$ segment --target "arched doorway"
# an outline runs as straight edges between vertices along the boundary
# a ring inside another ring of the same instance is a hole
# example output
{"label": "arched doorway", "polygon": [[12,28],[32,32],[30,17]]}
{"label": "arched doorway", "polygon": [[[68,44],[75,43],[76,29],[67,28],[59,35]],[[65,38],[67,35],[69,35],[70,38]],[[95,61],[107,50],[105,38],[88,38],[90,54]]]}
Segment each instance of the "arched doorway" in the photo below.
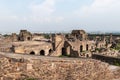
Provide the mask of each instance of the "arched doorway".
{"label": "arched doorway", "polygon": [[35,52],[33,51],[29,53],[32,55],[35,55]]}
{"label": "arched doorway", "polygon": [[27,37],[28,42],[31,38],[29,37]]}
{"label": "arched doorway", "polygon": [[62,55],[66,56],[67,52],[66,54],[66,48],[63,47],[62,50]]}
{"label": "arched doorway", "polygon": [[49,49],[49,54],[52,53],[52,49]]}
{"label": "arched doorway", "polygon": [[86,51],[88,51],[89,47],[87,43],[86,47]]}
{"label": "arched doorway", "polygon": [[41,50],[40,53],[40,55],[45,55],[45,51],[43,50]]}
{"label": "arched doorway", "polygon": [[83,52],[83,46],[81,44],[80,48],[80,52]]}
{"label": "arched doorway", "polygon": [[89,56],[87,53],[86,57],[88,58]]}

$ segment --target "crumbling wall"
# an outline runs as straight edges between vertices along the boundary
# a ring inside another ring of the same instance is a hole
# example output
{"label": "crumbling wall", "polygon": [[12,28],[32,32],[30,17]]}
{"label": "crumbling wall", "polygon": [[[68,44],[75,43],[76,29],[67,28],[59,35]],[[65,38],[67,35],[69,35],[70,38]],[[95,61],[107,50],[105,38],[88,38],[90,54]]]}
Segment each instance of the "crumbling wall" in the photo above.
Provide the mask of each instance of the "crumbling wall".
{"label": "crumbling wall", "polygon": [[103,55],[97,54],[92,54],[92,58],[95,59],[97,59],[108,63],[114,65],[120,65],[120,58],[118,57],[119,58],[115,57],[112,57]]}
{"label": "crumbling wall", "polygon": [[21,80],[33,78],[36,80],[116,80],[114,79],[119,80],[120,78],[120,69],[116,71],[112,72],[109,68],[109,65],[103,62],[95,60],[89,59],[76,59],[52,58],[42,57],[39,59],[32,59],[28,60],[24,59],[7,58],[2,56],[2,58],[0,55],[0,80],[19,80],[19,79]]}
{"label": "crumbling wall", "polygon": [[64,35],[60,34],[56,34],[52,36],[53,46],[53,48],[54,52],[50,55],[53,56],[58,56],[62,55],[62,48],[64,47],[64,43],[65,39]]}
{"label": "crumbling wall", "polygon": [[18,40],[23,41],[28,41],[32,40],[32,35],[29,31],[25,30],[20,30],[20,31],[19,35]]}

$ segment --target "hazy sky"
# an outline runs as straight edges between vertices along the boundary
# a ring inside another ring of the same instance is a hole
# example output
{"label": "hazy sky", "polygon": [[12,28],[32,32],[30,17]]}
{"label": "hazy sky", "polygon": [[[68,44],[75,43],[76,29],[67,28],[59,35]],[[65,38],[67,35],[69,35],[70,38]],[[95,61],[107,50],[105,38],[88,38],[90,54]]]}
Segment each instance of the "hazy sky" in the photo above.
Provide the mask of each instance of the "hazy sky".
{"label": "hazy sky", "polygon": [[74,29],[84,29],[88,31],[120,31],[120,0],[0,0],[0,32],[17,32],[21,29],[27,29],[30,31],[45,31],[43,32],[52,31],[68,31]]}

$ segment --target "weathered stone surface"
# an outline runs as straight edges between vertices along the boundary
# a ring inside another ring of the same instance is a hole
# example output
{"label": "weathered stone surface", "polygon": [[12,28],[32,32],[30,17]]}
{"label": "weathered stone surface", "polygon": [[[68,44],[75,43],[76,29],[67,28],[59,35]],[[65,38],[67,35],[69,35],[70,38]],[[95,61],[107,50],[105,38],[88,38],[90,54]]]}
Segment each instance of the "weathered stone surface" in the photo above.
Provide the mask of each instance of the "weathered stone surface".
{"label": "weathered stone surface", "polygon": [[[18,53],[27,54],[36,55],[53,56],[64,56],[81,57],[91,57],[92,53],[94,52],[100,54],[109,56],[113,56],[118,57],[120,53],[118,51],[114,50],[108,50],[112,48],[115,49],[117,48],[117,44],[119,44],[119,40],[120,38],[115,36],[112,37],[112,35],[100,35],[88,34],[83,30],[72,30],[72,32],[68,34],[60,34],[62,33],[56,34],[58,33],[52,34],[34,33],[32,33],[26,30],[20,30],[20,33],[18,34],[14,33],[5,37],[0,37],[0,51],[3,52],[9,52]],[[50,38],[47,38],[48,36]],[[47,37],[45,37],[46,35]]]}
{"label": "weathered stone surface", "polygon": [[119,67],[117,70],[112,70],[110,69],[108,64],[97,60],[89,59],[61,59],[57,58],[53,59],[47,58],[49,59],[40,58],[42,59],[37,59],[25,60],[21,62],[21,60],[17,59],[13,59],[5,57],[0,55],[0,80],[22,80],[26,78],[35,78],[37,80],[109,80],[120,79],[120,71]]}

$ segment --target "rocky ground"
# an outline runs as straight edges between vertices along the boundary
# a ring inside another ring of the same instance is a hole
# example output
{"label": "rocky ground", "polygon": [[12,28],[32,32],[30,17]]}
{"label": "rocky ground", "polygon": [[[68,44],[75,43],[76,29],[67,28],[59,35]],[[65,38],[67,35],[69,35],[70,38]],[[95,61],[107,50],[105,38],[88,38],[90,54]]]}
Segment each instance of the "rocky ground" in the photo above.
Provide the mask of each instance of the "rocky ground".
{"label": "rocky ground", "polygon": [[89,59],[63,59],[65,58],[59,59],[60,58],[51,59],[55,57],[52,57],[47,59],[47,57],[38,59],[22,59],[24,58],[18,59],[6,57],[2,55],[0,55],[0,80],[120,80],[120,67],[112,66],[108,64],[97,60]]}

